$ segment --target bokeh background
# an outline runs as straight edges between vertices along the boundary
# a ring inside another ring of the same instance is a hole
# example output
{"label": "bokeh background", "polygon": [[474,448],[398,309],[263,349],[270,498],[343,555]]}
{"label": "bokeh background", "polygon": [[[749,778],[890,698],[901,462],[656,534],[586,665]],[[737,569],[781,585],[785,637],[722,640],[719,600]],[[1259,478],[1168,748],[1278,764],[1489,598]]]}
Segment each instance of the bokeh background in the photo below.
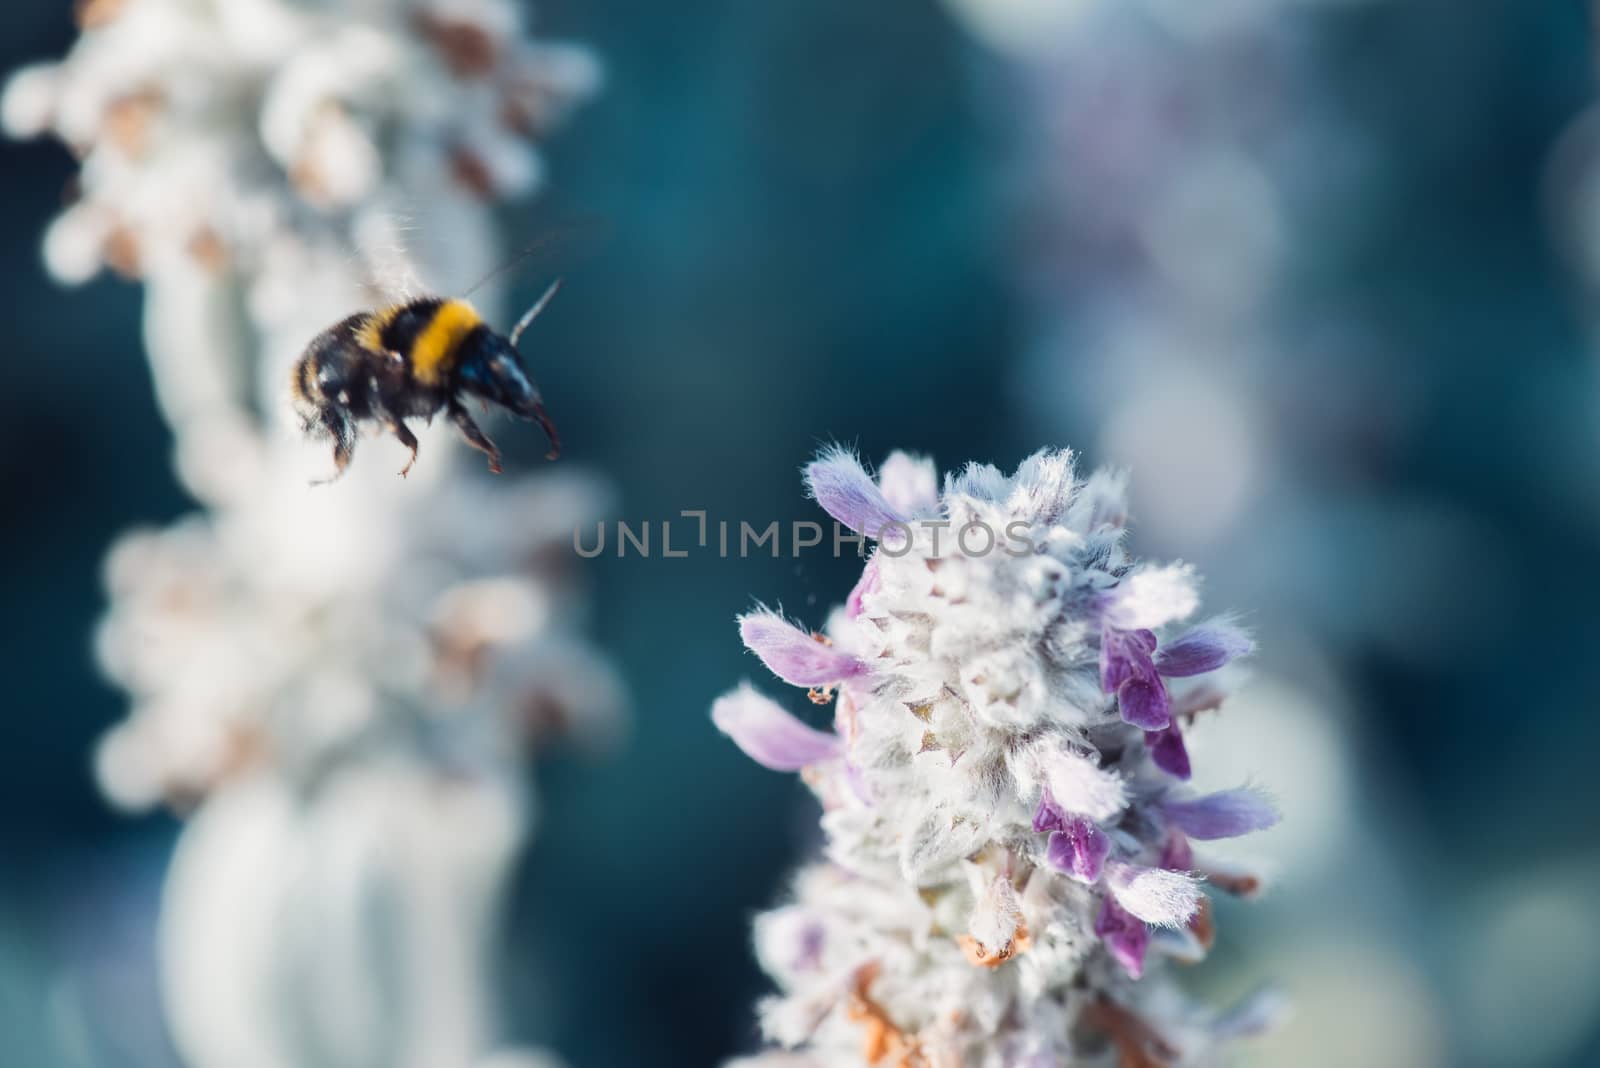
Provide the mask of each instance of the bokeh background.
{"label": "bokeh background", "polygon": [[[1600,1062],[1600,790],[1592,770],[1600,733],[1600,401],[1594,333],[1599,232],[1585,114],[1596,98],[1590,13],[1580,0],[1160,3],[1107,28],[1088,3],[952,0],[647,3],[545,0],[543,31],[592,44],[608,67],[607,89],[550,147],[552,187],[536,209],[504,219],[510,246],[563,218],[600,216],[610,236],[578,262],[539,332],[532,361],[569,442],[567,459],[615,482],[622,519],[659,522],[692,508],[731,522],[812,519],[797,469],[823,441],[853,442],[871,459],[898,448],[1009,466],[1047,443],[1134,468],[1135,547],[1199,564],[1211,606],[1243,611],[1263,645],[1254,682],[1226,715],[1196,734],[1197,762],[1223,780],[1249,776],[1280,794],[1288,820],[1251,847],[1279,873],[1264,901],[1224,909],[1218,954],[1187,981],[1218,998],[1276,975],[1299,1004],[1292,1025],[1249,1055],[1263,1065],[1584,1065]],[[153,920],[176,822],[115,815],[96,792],[88,754],[124,701],[95,674],[88,635],[103,606],[100,559],[118,532],[187,512],[141,354],[138,289],[113,280],[63,291],[40,268],[38,238],[74,166],[58,145],[0,145],[0,259],[8,310],[0,425],[5,640],[0,643],[0,1062],[22,1066],[173,1065],[153,979]],[[558,1049],[574,1066],[707,1065],[755,1045],[750,1004],[765,987],[748,949],[748,923],[812,843],[815,807],[796,780],[760,770],[709,725],[710,700],[760,667],[740,649],[731,621],[757,597],[816,624],[850,586],[854,562],[804,556],[585,561],[598,637],[634,690],[636,718],[625,745],[601,761],[554,758],[541,772],[544,820],[514,888],[501,987],[515,1036]],[[67,4],[29,0],[0,8],[0,68],[62,53],[73,35]],[[508,434],[519,467],[538,464],[533,435]]]}

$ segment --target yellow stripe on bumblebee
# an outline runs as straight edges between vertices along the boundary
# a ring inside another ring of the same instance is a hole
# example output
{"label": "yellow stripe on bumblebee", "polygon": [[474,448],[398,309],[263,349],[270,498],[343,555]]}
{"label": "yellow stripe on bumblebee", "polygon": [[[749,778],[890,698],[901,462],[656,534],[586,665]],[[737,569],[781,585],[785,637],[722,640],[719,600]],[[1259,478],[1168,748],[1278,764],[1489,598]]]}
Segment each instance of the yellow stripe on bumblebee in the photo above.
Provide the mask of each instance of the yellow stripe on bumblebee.
{"label": "yellow stripe on bumblebee", "polygon": [[454,299],[442,303],[433,317],[418,335],[412,347],[411,356],[412,374],[420,384],[437,385],[449,370],[455,354],[466,337],[484,321],[470,304],[464,300]]}
{"label": "yellow stripe on bumblebee", "polygon": [[382,339],[382,334],[399,313],[403,305],[392,305],[369,315],[356,332],[357,343],[372,353],[381,354],[386,351]]}

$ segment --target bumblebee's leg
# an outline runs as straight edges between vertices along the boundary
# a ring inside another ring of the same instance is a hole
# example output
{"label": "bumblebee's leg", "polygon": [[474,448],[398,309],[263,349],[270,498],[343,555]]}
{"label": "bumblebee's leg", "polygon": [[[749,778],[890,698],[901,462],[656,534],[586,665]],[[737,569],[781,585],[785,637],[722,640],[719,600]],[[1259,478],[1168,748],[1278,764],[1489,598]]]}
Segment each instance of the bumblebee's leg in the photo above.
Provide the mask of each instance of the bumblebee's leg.
{"label": "bumblebee's leg", "polygon": [[403,478],[407,475],[416,461],[418,453],[418,440],[401,419],[392,419],[388,424],[388,428],[402,445],[410,450],[410,458],[399,473]]}
{"label": "bumblebee's leg", "polygon": [[416,461],[418,453],[418,440],[405,423],[403,417],[395,412],[386,402],[382,394],[375,387],[368,403],[372,416],[404,446],[410,450],[410,458],[399,473],[403,477],[407,476]]}
{"label": "bumblebee's leg", "polygon": [[333,457],[336,471],[329,478],[315,481],[314,485],[331,483],[343,475],[352,458],[355,439],[355,429],[352,420],[346,415],[328,407],[320,413],[320,424],[333,439]]}
{"label": "bumblebee's leg", "polygon": [[452,402],[449,408],[450,419],[457,425],[468,444],[486,454],[491,472],[498,474],[502,471],[499,450],[477,425],[466,408],[456,402]]}

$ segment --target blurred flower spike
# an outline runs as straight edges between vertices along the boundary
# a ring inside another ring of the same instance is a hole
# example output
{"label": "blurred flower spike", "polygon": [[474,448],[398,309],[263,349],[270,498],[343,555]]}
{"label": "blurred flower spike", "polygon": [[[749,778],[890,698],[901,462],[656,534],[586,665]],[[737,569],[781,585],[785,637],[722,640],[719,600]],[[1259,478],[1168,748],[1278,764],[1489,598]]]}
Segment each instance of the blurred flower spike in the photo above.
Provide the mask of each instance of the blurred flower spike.
{"label": "blurred flower spike", "polygon": [[[1164,957],[1190,963],[1204,956],[1215,934],[1206,888],[1251,892],[1260,880],[1212,870],[1191,844],[1269,828],[1279,817],[1271,800],[1248,786],[1207,795],[1192,792],[1181,728],[1220,700],[1221,670],[1253,649],[1251,638],[1228,619],[1188,624],[1199,605],[1192,568],[1141,564],[1124,549],[1124,479],[1105,470],[1080,479],[1068,451],[1037,453],[1010,475],[976,463],[940,481],[931,462],[896,452],[875,479],[850,453],[832,448],[805,469],[810,493],[830,515],[859,531],[895,526],[912,544],[872,555],[856,588],[816,635],[764,609],[740,619],[743,641],[775,676],[835,705],[831,731],[814,728],[747,684],[715,703],[713,722],[754,759],[773,770],[798,771],[822,803],[825,856],[799,872],[792,902],[757,919],[757,951],[780,991],[759,1007],[765,1036],[793,1052],[763,1054],[744,1064],[1058,1066],[1095,1062],[1111,1049],[1124,1065],[1206,1064],[1220,1046],[1271,1020],[1254,1002],[1220,1015],[1186,1004],[1155,965]],[[1029,555],[937,553],[929,529],[911,518],[1027,529]]]}
{"label": "blurred flower spike", "polygon": [[[106,570],[111,605],[96,638],[101,668],[131,696],[131,714],[102,741],[95,764],[107,797],[131,811],[165,804],[188,816],[166,883],[160,927],[162,986],[172,1038],[191,1068],[292,1065],[302,1068],[459,1068],[545,1061],[502,1044],[491,956],[502,893],[535,820],[531,758],[558,741],[603,742],[619,724],[625,697],[613,668],[583,637],[584,600],[559,551],[575,524],[598,521],[610,504],[610,490],[577,470],[486,484],[458,471],[459,447],[437,437],[408,481],[380,450],[335,488],[307,486],[326,473],[326,449],[307,447],[288,407],[288,369],[318,332],[356,312],[431,293],[457,296],[504,262],[493,206],[537,190],[544,170],[537,143],[600,83],[600,65],[586,48],[530,39],[516,0],[82,0],[79,39],[66,58],[17,71],[0,99],[0,120],[13,136],[56,135],[82,161],[69,204],[44,237],[45,265],[62,282],[81,282],[108,266],[145,284],[145,341],[160,407],[173,432],[178,477],[207,508],[162,530],[129,533],[112,549]],[[493,282],[472,295],[488,320],[500,321],[500,291]]]}
{"label": "blurred flower spike", "polygon": [[25,68],[11,77],[0,114],[13,137],[54,133],[84,160],[75,201],[56,222],[45,245],[51,270],[65,281],[81,281],[103,265],[141,276],[183,257],[215,268],[259,258],[277,230],[296,228],[298,211],[328,212],[369,204],[390,185],[430,173],[488,200],[527,194],[538,185],[543,168],[533,143],[599,86],[599,66],[586,49],[524,40],[522,6],[502,0],[378,0],[368,3],[301,3],[290,0],[94,0],[78,5],[83,38],[65,60]]}

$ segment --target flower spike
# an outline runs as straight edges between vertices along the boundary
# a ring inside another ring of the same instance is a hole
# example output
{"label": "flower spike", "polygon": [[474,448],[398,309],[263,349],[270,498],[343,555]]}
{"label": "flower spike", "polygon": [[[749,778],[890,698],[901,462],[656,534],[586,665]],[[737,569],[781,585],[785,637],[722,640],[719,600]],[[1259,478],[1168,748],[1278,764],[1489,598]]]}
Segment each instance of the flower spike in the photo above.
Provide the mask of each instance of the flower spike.
{"label": "flower spike", "polygon": [[[916,521],[1031,531],[1030,552],[950,553],[912,531],[872,555],[822,639],[772,612],[759,610],[740,619],[741,638],[777,676],[820,697],[836,694],[836,734],[814,730],[745,686],[717,702],[712,717],[747,753],[768,767],[797,769],[823,806],[824,852],[795,879],[792,902],[768,916],[805,916],[807,939],[802,953],[789,923],[757,922],[758,954],[780,989],[760,1009],[764,1034],[813,1068],[853,1065],[1064,1065],[1102,1061],[1109,1045],[1129,1063],[1177,1063],[1208,1063],[1212,1046],[1248,1029],[1184,1007],[1162,978],[1168,961],[1201,959],[1215,937],[1206,890],[1250,893],[1259,882],[1197,864],[1188,840],[1234,836],[1271,825],[1277,811],[1249,788],[1195,797],[1177,785],[1192,772],[1183,732],[1193,715],[1220,703],[1226,676],[1212,673],[1254,648],[1248,636],[1226,620],[1180,627],[1198,608],[1195,574],[1187,565],[1140,565],[1120,548],[1127,508],[1120,475],[1078,476],[1067,452],[1040,452],[1010,474],[974,463],[939,483],[929,463],[895,453],[875,481],[854,454],[832,448],[805,470],[809,491],[836,520],[865,534]],[[1168,680],[1203,675],[1205,680],[1169,691]]]}

